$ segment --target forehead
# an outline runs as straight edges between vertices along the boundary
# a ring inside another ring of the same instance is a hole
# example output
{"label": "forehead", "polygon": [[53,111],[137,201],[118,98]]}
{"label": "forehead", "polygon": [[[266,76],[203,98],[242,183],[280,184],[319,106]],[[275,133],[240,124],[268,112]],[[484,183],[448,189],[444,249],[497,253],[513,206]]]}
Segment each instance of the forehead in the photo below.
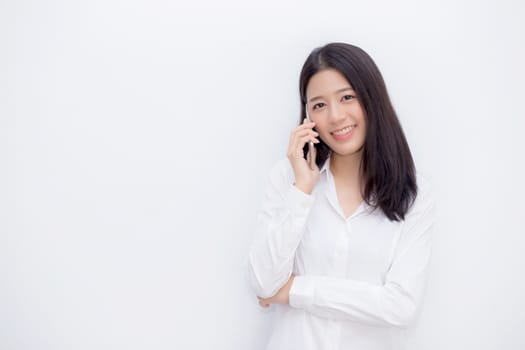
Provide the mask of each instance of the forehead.
{"label": "forehead", "polygon": [[308,99],[319,96],[328,96],[343,88],[347,87],[351,87],[350,82],[345,78],[343,74],[336,70],[330,68],[318,72],[311,77],[308,83],[306,90],[306,94]]}

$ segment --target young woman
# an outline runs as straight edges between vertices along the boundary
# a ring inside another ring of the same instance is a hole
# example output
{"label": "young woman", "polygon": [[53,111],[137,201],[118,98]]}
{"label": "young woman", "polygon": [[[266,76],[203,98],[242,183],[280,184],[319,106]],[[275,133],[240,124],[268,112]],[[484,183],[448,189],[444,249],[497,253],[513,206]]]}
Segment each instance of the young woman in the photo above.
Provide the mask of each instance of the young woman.
{"label": "young woman", "polygon": [[[251,287],[257,296],[261,307],[274,307],[279,311],[266,350],[313,349],[402,349],[406,330],[416,318],[424,292],[431,251],[431,231],[434,219],[434,201],[427,182],[416,170],[408,145],[379,70],[369,55],[358,47],[343,43],[330,43],[313,51],[306,60],[300,76],[301,115],[299,125],[291,131],[287,155],[278,161],[270,171],[261,210],[258,216],[254,239],[248,255],[248,271]],[[308,153],[308,142],[315,142],[313,154]],[[307,110],[313,123],[305,122]],[[313,155],[315,164],[307,162]]]}

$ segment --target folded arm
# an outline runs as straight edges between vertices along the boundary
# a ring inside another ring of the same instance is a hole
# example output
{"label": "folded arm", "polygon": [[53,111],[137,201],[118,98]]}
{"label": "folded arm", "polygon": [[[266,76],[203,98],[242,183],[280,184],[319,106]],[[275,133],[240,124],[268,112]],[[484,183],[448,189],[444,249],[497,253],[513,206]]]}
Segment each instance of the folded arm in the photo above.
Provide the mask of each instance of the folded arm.
{"label": "folded arm", "polygon": [[288,281],[292,273],[295,253],[303,235],[306,221],[314,200],[314,195],[304,193],[295,186],[286,171],[281,161],[275,165],[270,172],[262,204],[254,230],[254,239],[248,255],[248,274],[251,288],[258,297],[268,298],[276,294]]}
{"label": "folded arm", "polygon": [[290,290],[289,302],[292,307],[304,309],[313,314],[324,318],[354,321],[377,326],[386,326],[405,327],[410,325],[417,314],[424,290],[431,253],[431,235],[434,218],[434,204],[432,198],[426,197],[420,200],[417,208],[408,214],[403,224],[400,238],[397,245],[394,258],[382,285],[371,284],[363,281],[334,277],[310,275],[296,276]]}

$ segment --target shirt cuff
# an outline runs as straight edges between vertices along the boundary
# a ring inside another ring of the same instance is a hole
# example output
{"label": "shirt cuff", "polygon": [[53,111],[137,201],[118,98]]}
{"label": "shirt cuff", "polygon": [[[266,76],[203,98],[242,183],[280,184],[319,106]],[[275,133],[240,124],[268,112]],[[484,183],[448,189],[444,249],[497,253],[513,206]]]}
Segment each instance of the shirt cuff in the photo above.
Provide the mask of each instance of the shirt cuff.
{"label": "shirt cuff", "polygon": [[292,184],[289,187],[285,197],[285,201],[286,205],[295,216],[306,216],[310,210],[313,205],[315,198],[315,194],[307,194]]}
{"label": "shirt cuff", "polygon": [[289,293],[289,303],[291,307],[303,309],[308,310],[312,306],[314,301],[315,291],[314,281],[306,276],[295,276],[291,287]]}

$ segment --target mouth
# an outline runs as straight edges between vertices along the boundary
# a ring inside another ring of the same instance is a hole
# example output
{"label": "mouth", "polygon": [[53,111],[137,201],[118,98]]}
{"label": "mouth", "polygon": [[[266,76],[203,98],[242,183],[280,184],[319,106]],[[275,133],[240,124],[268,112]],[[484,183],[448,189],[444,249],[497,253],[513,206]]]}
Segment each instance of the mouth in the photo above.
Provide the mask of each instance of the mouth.
{"label": "mouth", "polygon": [[354,124],[338,130],[331,132],[331,135],[337,140],[343,140],[353,135],[355,128],[356,130],[357,125]]}

